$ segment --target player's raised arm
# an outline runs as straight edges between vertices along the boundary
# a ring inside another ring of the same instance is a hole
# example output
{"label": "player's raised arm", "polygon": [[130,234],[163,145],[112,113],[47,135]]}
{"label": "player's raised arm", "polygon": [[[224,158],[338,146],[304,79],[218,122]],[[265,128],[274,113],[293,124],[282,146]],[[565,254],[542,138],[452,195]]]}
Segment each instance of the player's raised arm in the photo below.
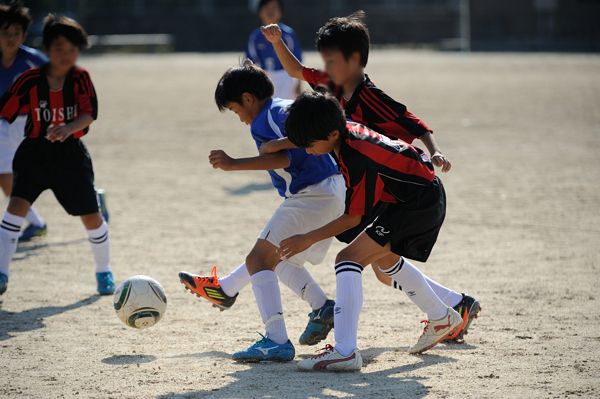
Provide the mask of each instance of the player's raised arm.
{"label": "player's raised arm", "polygon": [[280,28],[277,24],[271,24],[266,26],[261,26],[261,31],[267,40],[272,43],[274,48],[281,63],[288,74],[292,77],[300,80],[304,80],[302,70],[303,72],[303,66],[289,49],[282,39],[282,32]]}

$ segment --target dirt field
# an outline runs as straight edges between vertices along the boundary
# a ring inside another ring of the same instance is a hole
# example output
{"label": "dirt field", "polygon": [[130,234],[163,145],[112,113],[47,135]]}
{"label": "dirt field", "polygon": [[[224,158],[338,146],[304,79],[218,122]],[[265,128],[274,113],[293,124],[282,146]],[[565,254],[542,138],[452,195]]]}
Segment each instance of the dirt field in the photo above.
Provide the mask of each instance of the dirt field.
{"label": "dirt field", "polygon": [[[162,283],[170,300],[165,318],[154,328],[139,331],[124,326],[113,313],[112,298],[96,296],[91,252],[80,220],[67,216],[49,191],[36,204],[49,224],[49,236],[18,247],[9,286],[0,306],[0,398],[441,398],[552,398],[600,396],[600,256],[600,57],[591,55],[461,54],[418,52],[375,51],[367,69],[374,81],[434,128],[438,142],[454,164],[451,173],[442,177],[448,194],[448,217],[430,261],[421,270],[451,288],[477,296],[484,308],[480,318],[474,322],[464,345],[441,345],[418,357],[404,351],[417,340],[424,315],[400,292],[381,286],[368,269],[364,274],[365,299],[358,339],[366,364],[361,373],[341,374],[298,373],[294,364],[240,365],[229,359],[232,353],[254,342],[263,329],[251,289],[245,288],[232,311],[221,313],[183,291],[176,274],[181,270],[206,273],[217,263],[222,275],[238,266],[280,200],[264,172],[214,172],[206,160],[209,150],[221,148],[238,157],[256,154],[248,130],[233,113],[219,115],[212,98],[215,83],[225,68],[236,63],[238,54],[135,55],[82,58],[81,64],[89,69],[99,94],[100,114],[86,140],[94,160],[98,186],[108,191],[113,268],[118,283],[134,274],[148,274]],[[307,321],[308,306],[282,286],[283,301],[291,339],[296,342]],[[335,297],[333,258],[342,245],[336,242],[323,264],[309,268],[328,294]],[[298,360],[320,348],[296,346]],[[307,64],[321,66],[317,54],[310,54]]]}

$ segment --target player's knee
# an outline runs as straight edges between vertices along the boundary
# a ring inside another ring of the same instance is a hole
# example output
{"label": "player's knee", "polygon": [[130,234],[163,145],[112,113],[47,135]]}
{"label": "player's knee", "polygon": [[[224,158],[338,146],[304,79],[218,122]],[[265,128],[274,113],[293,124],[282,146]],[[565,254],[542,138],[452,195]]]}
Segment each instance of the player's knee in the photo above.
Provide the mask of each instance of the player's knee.
{"label": "player's knee", "polygon": [[264,270],[271,270],[271,269],[262,255],[262,254],[252,251],[246,256],[246,265],[250,274],[254,274]]}
{"label": "player's knee", "polygon": [[350,245],[339,252],[336,257],[336,264],[343,261],[356,261],[354,252]]}

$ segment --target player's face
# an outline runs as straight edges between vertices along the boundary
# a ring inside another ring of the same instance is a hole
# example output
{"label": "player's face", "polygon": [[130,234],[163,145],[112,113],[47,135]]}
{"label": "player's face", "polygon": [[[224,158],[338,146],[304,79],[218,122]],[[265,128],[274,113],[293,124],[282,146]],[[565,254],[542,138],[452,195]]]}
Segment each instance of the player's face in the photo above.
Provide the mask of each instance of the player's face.
{"label": "player's face", "polygon": [[360,64],[356,62],[358,53],[353,54],[349,59],[346,59],[341,51],[332,49],[324,49],[319,52],[325,64],[325,70],[336,85],[343,85],[353,78],[353,76],[360,70]]}
{"label": "player's face", "polygon": [[0,29],[0,47],[4,53],[14,53],[18,51],[19,47],[25,39],[26,35],[23,31],[22,27],[18,24],[10,24],[12,25],[5,26]]}
{"label": "player's face", "polygon": [[237,102],[232,102],[226,105],[231,111],[238,115],[241,122],[247,125],[251,125],[254,119],[250,107],[236,103]]}
{"label": "player's face", "polygon": [[329,135],[328,140],[318,140],[313,142],[310,147],[308,147],[305,149],[308,154],[319,156],[328,154],[332,152],[335,148],[337,144],[339,136],[339,132],[336,130]]}
{"label": "player's face", "polygon": [[75,45],[63,36],[58,36],[50,45],[46,52],[50,61],[51,67],[59,71],[69,71],[75,64],[79,55],[80,51],[79,47]]}
{"label": "player's face", "polygon": [[262,7],[259,12],[259,16],[264,25],[272,24],[277,23],[280,21],[282,14],[281,9],[277,1],[271,1]]}

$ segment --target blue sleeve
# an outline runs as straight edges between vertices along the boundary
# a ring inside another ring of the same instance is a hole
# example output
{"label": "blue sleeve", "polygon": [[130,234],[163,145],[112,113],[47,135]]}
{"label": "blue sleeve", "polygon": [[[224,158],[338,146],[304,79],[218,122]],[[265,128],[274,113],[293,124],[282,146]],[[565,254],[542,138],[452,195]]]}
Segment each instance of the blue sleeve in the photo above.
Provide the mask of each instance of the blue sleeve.
{"label": "blue sleeve", "polygon": [[33,59],[37,66],[43,65],[44,64],[48,62],[48,59],[46,55],[38,51],[36,51],[34,55]]}
{"label": "blue sleeve", "polygon": [[246,57],[259,66],[260,66],[260,61],[258,58],[258,54],[256,48],[256,31],[253,31],[250,36],[248,42],[246,49]]}

